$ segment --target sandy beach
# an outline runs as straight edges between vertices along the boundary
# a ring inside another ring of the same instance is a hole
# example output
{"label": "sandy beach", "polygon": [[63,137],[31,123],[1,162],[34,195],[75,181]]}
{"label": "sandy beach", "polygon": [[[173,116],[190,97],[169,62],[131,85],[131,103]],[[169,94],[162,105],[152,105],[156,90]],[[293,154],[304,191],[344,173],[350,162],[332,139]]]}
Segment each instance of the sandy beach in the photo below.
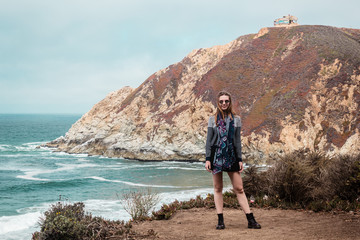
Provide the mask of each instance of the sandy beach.
{"label": "sandy beach", "polygon": [[247,228],[247,221],[242,211],[234,209],[224,209],[224,215],[226,230],[216,230],[217,217],[214,209],[196,208],[198,209],[183,210],[179,211],[169,220],[151,221],[134,223],[133,228],[136,231],[145,234],[152,229],[157,233],[155,239],[171,239],[175,240],[186,239],[237,239],[242,238],[247,240],[258,239],[285,239],[290,240],[294,239],[298,240],[303,239],[360,239],[360,214],[338,212],[334,213],[316,213],[307,211],[285,210],[273,209],[269,210],[261,209],[253,209],[254,214],[258,222],[262,225],[262,229],[258,230]]}

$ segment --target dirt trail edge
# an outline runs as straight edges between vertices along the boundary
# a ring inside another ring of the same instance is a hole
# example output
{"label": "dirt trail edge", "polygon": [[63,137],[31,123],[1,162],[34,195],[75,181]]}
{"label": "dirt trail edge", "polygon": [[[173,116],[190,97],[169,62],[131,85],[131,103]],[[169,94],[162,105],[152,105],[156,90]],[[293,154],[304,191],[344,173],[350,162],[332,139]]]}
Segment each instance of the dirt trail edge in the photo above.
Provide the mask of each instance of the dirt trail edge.
{"label": "dirt trail edge", "polygon": [[150,229],[154,230],[157,234],[157,239],[170,239],[174,240],[181,239],[237,239],[242,238],[247,240],[258,239],[284,239],[288,240],[311,239],[360,239],[360,215],[351,213],[316,213],[304,211],[271,209],[272,210],[258,209],[252,209],[257,220],[262,226],[261,230],[248,229],[246,218],[241,210],[231,209],[224,209],[224,215],[226,230],[216,230],[217,216],[214,209],[197,208],[199,209],[182,210],[178,212],[169,220],[141,222],[133,225],[134,230],[145,234]]}

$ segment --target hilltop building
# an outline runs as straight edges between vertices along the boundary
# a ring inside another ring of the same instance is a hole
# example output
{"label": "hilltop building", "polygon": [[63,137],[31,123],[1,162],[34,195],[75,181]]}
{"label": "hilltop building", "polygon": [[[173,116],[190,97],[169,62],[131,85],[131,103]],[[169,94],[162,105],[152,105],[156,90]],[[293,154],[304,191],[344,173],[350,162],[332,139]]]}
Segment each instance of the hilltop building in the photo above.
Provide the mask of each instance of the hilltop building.
{"label": "hilltop building", "polygon": [[297,20],[298,22],[298,18],[289,14],[288,16],[284,16],[281,18],[277,18],[279,19],[274,20],[274,25],[275,27],[292,26],[298,25]]}

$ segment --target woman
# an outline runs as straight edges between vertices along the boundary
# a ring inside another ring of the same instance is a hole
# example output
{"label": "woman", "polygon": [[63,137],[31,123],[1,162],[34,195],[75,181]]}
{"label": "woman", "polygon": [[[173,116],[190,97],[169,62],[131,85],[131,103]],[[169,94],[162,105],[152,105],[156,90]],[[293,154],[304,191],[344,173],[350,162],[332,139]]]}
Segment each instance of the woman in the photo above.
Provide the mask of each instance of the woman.
{"label": "woman", "polygon": [[214,197],[215,205],[218,216],[218,223],[215,229],[224,229],[225,227],[223,216],[223,197],[222,193],[223,187],[223,176],[222,172],[226,171],[230,178],[232,183],[233,189],[236,194],[238,201],[246,216],[248,221],[248,228],[260,229],[262,227],[256,221],[250,210],[248,202],[243,188],[243,184],[241,176],[241,172],[243,171],[243,166],[241,152],[241,139],[240,137],[241,121],[239,116],[235,116],[232,106],[231,96],[228,92],[222,91],[218,93],[217,104],[217,110],[215,116],[210,116],[208,124],[208,129],[206,147],[206,162],[205,167],[207,171],[212,172],[214,191]]}

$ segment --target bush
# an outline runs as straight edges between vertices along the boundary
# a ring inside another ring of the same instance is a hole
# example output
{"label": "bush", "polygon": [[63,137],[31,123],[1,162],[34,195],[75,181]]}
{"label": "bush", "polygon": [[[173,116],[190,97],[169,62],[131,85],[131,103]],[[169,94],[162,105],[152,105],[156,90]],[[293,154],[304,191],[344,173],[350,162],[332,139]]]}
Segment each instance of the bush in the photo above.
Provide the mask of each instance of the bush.
{"label": "bush", "polygon": [[328,177],[329,179],[327,183],[332,190],[330,195],[337,196],[343,200],[354,201],[359,198],[360,194],[360,155],[356,156],[341,156],[333,160],[329,165],[326,170],[328,171]]}
{"label": "bush", "polygon": [[[329,211],[333,210],[356,211],[360,210],[359,193],[360,195],[360,155],[351,157],[349,156],[338,156],[333,158],[329,158],[320,153],[307,153],[302,151],[298,151],[291,154],[288,154],[279,159],[274,165],[264,172],[259,172],[255,166],[251,166],[245,170],[245,175],[243,179],[245,191],[248,197],[252,195],[256,198],[252,206],[268,208],[297,209],[302,209],[306,208],[315,211]],[[215,208],[213,194],[208,194],[205,200],[199,196],[188,201],[180,202],[176,200],[172,203],[163,205],[160,210],[152,213],[152,219],[159,220],[171,218],[178,210],[199,207]],[[233,191],[223,192],[224,207],[233,208],[240,208],[237,200],[236,195]]]}
{"label": "bush", "polygon": [[40,232],[34,232],[32,239],[35,240],[71,240],[86,240],[90,239],[95,240],[105,239],[111,236],[124,237],[130,234],[135,234],[131,231],[131,224],[120,221],[108,221],[98,217],[93,217],[89,214],[85,214],[84,208],[85,204],[80,202],[72,204],[68,204],[59,202],[51,206],[50,210],[46,211],[40,220],[39,224],[41,228]]}
{"label": "bush", "polygon": [[257,165],[253,165],[248,168],[244,170],[244,173],[243,182],[246,195],[251,196],[251,195],[256,196],[264,195],[265,194],[264,189],[264,187],[266,183],[266,179],[264,176],[265,172],[259,172],[258,167],[255,166]]}
{"label": "bush", "polygon": [[56,204],[52,205],[51,210],[44,212],[44,218],[40,218],[41,234],[39,235],[39,239],[82,239],[82,237],[86,231],[86,226],[82,222],[85,215],[84,210],[84,204],[79,202],[72,205],[67,205],[60,202]]}
{"label": "bush", "polygon": [[[195,199],[193,198],[187,201],[182,201],[180,202],[177,200],[169,204],[163,204],[159,211],[152,211],[152,219],[157,220],[167,220],[171,218],[178,210],[183,209],[200,208],[204,207],[209,208],[215,208],[214,198],[214,194],[208,194],[206,198],[205,199],[198,195]],[[238,208],[239,206],[235,193],[227,191],[223,193],[224,201],[224,205],[225,207],[234,208]]]}
{"label": "bush", "polygon": [[328,211],[331,209],[347,210],[346,211],[359,209],[360,204],[359,200],[360,192],[360,155],[354,156],[336,156],[332,158],[327,157],[323,154],[317,153],[307,153],[302,151],[298,151],[282,157],[271,167],[265,172],[259,172],[255,167],[251,167],[246,170],[244,180],[245,191],[248,195],[252,195],[256,196],[256,206],[290,208],[302,208],[306,207],[315,211]]}
{"label": "bush", "polygon": [[314,165],[312,165],[310,160],[304,156],[301,152],[296,152],[280,158],[275,164],[275,165],[268,170],[266,174],[266,180],[267,189],[264,190],[271,196],[277,196],[281,199],[293,203],[297,202],[300,203],[307,203],[311,199],[310,192],[314,189],[315,185],[314,179],[315,177],[315,169]]}
{"label": "bush", "polygon": [[163,204],[159,211],[152,211],[152,219],[157,220],[166,220],[170,219],[173,214],[177,212],[180,208],[180,205],[179,201],[176,200],[170,204]]}
{"label": "bush", "polygon": [[150,188],[146,189],[148,190],[140,190],[136,192],[131,192],[122,194],[123,204],[124,209],[128,212],[134,221],[141,220],[145,220],[149,218],[149,214],[150,212],[155,206],[159,201],[159,199],[158,194],[152,192]]}

